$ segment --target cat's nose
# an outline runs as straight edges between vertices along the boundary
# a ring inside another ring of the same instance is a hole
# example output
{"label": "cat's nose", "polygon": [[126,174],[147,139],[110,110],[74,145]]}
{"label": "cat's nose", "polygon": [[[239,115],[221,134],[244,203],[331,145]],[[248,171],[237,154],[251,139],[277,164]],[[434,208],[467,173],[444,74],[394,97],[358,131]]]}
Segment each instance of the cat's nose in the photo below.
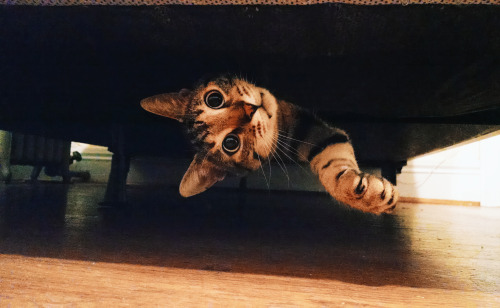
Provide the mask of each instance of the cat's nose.
{"label": "cat's nose", "polygon": [[250,118],[252,118],[255,113],[259,107],[260,106],[251,105],[253,104],[244,103],[243,108],[244,106],[245,114]]}

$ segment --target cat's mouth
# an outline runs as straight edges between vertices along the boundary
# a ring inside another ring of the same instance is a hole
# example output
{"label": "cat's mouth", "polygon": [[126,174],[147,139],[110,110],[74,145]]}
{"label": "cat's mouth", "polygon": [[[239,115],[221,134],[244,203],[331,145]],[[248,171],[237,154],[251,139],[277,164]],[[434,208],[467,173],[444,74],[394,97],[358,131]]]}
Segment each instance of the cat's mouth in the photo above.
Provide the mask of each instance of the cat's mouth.
{"label": "cat's mouth", "polygon": [[271,107],[267,105],[269,104],[264,100],[263,100],[260,106],[260,107],[264,112],[267,116],[269,120],[270,119],[274,116],[273,115],[270,111]]}

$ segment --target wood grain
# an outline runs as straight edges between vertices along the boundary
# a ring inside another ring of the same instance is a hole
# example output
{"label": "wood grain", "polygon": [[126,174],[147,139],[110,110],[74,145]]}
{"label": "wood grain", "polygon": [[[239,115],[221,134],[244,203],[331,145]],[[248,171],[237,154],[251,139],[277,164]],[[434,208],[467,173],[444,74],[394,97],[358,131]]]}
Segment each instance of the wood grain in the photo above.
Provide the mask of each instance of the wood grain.
{"label": "wood grain", "polygon": [[327,280],[205,271],[189,270],[136,265],[78,261],[3,255],[0,259],[2,270],[1,305],[12,304],[13,306],[66,304],[104,306],[130,305],[135,306],[150,306],[161,305],[173,307],[208,306],[215,304],[231,307],[244,306],[272,306],[276,307],[299,306],[319,307],[324,306],[375,306],[394,307],[406,305],[419,306],[439,305],[460,306],[485,306],[499,301],[495,296],[475,291],[422,289],[397,286],[372,287]]}
{"label": "wood grain", "polygon": [[177,307],[209,306],[238,307],[324,307],[347,306],[387,307],[418,306],[492,307],[500,305],[500,242],[499,209],[417,204],[402,204],[394,215],[376,216],[354,212],[333,203],[327,196],[251,192],[243,202],[238,194],[216,190],[194,199],[179,199],[174,190],[161,187],[130,187],[130,204],[120,209],[103,209],[96,206],[104,191],[104,186],[90,184],[69,186],[53,184],[35,186],[23,185],[0,186],[0,307],[59,306],[154,306]]}

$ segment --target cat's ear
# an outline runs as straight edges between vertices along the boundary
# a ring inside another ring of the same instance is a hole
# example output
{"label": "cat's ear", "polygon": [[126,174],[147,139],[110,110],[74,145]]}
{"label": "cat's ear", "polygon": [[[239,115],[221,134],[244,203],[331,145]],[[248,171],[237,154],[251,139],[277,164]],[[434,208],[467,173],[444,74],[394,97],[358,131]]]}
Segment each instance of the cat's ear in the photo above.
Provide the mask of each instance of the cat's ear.
{"label": "cat's ear", "polygon": [[158,115],[178,120],[178,121],[183,122],[187,106],[191,97],[191,91],[187,89],[183,89],[179,92],[175,93],[169,93],[161,94],[149,97],[141,100],[141,107],[147,111]]}
{"label": "cat's ear", "polygon": [[227,172],[222,169],[213,163],[205,159],[205,154],[196,154],[193,160],[185,174],[181,182],[179,190],[180,194],[184,197],[189,197],[200,193],[206,190],[212,186],[217,182],[223,180],[227,173]]}

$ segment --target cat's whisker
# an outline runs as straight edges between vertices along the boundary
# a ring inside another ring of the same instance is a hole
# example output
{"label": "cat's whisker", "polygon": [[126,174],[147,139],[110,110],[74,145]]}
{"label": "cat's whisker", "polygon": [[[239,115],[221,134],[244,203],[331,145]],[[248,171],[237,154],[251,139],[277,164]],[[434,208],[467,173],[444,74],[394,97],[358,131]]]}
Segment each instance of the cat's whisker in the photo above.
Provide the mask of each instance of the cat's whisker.
{"label": "cat's whisker", "polygon": [[262,162],[260,158],[260,156],[257,152],[257,156],[260,163],[260,167],[262,171],[265,181],[269,191],[270,191],[270,184],[267,180],[267,178],[264,171],[262,164]]}
{"label": "cat's whisker", "polygon": [[[287,178],[288,187],[290,187],[290,180],[287,168],[285,163],[277,151],[272,151],[271,153],[273,157],[284,173]],[[276,148],[280,145],[277,143],[278,139],[278,137],[277,136],[273,136],[273,141],[276,142]],[[279,162],[280,159],[283,166],[280,164],[280,160]],[[279,160],[278,159],[279,157]]]}
{"label": "cat's whisker", "polygon": [[[308,174],[310,173],[305,169],[304,169],[302,165],[291,157],[292,154],[296,155],[296,156],[305,160],[305,158],[299,152],[284,141],[279,139],[280,135],[278,135],[277,142],[278,146],[277,149],[281,151],[289,160],[296,164],[300,167]],[[281,148],[278,147],[281,146]]]}
{"label": "cat's whisker", "polygon": [[279,130],[277,131],[282,132],[279,135],[284,138],[295,141],[301,143],[310,145],[315,147],[319,147],[317,146],[319,145],[315,144],[308,142],[297,139],[281,134],[282,133],[286,133],[285,131]]}
{"label": "cat's whisker", "polygon": [[281,149],[279,149],[281,152],[283,154],[294,163],[300,167],[305,174],[309,175],[309,171],[304,168],[301,164],[296,161],[288,155]]}
{"label": "cat's whisker", "polygon": [[285,150],[291,154],[293,154],[299,156],[299,154],[297,150],[292,147],[286,142],[282,140],[277,140],[277,143]]}
{"label": "cat's whisker", "polygon": [[281,151],[285,156],[300,167],[305,173],[309,175],[309,171],[307,170],[300,164],[291,157],[284,151],[278,147],[277,146],[277,150]]}
{"label": "cat's whisker", "polygon": [[[270,154],[272,154],[272,144],[268,144],[267,147],[268,150],[265,150]],[[271,159],[269,159],[269,155],[268,156],[268,161],[270,173],[270,176],[269,176],[271,179],[271,172],[272,168],[271,163]]]}
{"label": "cat's whisker", "polygon": [[290,179],[289,174],[284,161],[279,154],[275,149],[273,151],[273,148],[274,144],[277,148],[280,145],[276,142],[278,141],[278,137],[276,136],[271,136],[271,139],[269,139],[269,152],[285,175],[287,179],[287,183],[289,188],[290,186]]}
{"label": "cat's whisker", "polygon": [[291,149],[287,148],[285,144],[281,141],[277,140],[278,147],[277,149],[282,152],[282,153],[286,155],[287,158],[289,158],[289,160],[292,160],[291,157],[292,154],[296,154],[292,152]]}
{"label": "cat's whisker", "polygon": [[307,158],[305,157],[295,149],[284,141],[278,139],[277,141],[279,145],[280,145],[286,150],[292,154],[294,154],[299,158],[305,161],[307,161]]}
{"label": "cat's whisker", "polygon": [[[269,165],[269,181],[271,181],[272,173],[271,165],[271,161],[268,156],[267,160]],[[271,153],[271,149],[269,145],[268,146],[267,142],[263,141],[263,143],[262,143],[264,147],[266,152]]]}
{"label": "cat's whisker", "polygon": [[[289,143],[283,140],[278,140],[279,142],[282,146],[284,148],[290,152],[294,154],[300,159],[304,161],[307,161],[308,159],[296,149],[292,147]],[[280,136],[283,137],[282,135],[279,135],[278,139]]]}
{"label": "cat's whisker", "polygon": [[[287,179],[287,182],[289,188],[290,186],[290,179],[288,171],[284,162],[280,156],[279,157],[279,153],[276,152],[272,154],[276,161],[278,165],[281,169],[285,175]],[[276,158],[275,154],[277,155],[279,159]],[[281,159],[281,164],[280,161]]]}
{"label": "cat's whisker", "polygon": [[[276,150],[277,147],[279,146],[278,139],[276,136],[273,136],[271,142],[271,143],[275,145],[275,149],[271,151],[271,153],[273,156],[273,157],[280,166],[281,168],[280,161],[280,159],[284,166],[284,164],[285,164],[283,160],[279,155],[279,154]],[[277,154],[278,158],[276,156]],[[279,161],[278,159],[279,157]]]}
{"label": "cat's whisker", "polygon": [[292,137],[286,136],[287,132],[281,130],[277,130],[279,131],[279,135],[284,138],[297,142],[309,145],[316,147],[320,146],[314,143],[309,142],[301,140]]}

